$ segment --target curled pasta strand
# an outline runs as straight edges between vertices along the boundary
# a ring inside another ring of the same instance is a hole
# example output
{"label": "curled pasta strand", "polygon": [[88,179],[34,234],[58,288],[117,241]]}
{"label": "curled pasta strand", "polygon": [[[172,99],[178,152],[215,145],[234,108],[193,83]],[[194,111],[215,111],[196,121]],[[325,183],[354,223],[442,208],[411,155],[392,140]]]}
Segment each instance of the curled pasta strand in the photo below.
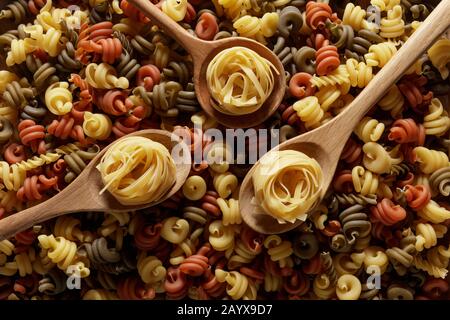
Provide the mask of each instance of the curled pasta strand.
{"label": "curled pasta strand", "polygon": [[439,193],[444,196],[449,196],[450,194],[450,166],[448,166],[438,170],[431,174],[430,179],[429,177],[430,183],[432,190],[436,193],[440,192]]}
{"label": "curled pasta strand", "polygon": [[365,20],[366,15],[366,11],[359,6],[356,6],[352,3],[348,3],[345,8],[342,20],[343,24],[350,25],[354,30],[358,31],[362,29],[373,30],[375,25]]}
{"label": "curled pasta strand", "polygon": [[115,70],[109,65],[105,63],[102,63],[98,65],[94,63],[90,63],[86,68],[86,80],[88,84],[95,88],[102,89],[115,89],[113,88],[128,89],[129,85],[128,79],[124,77],[117,78]]}
{"label": "curled pasta strand", "polygon": [[45,129],[42,125],[38,125],[32,120],[22,120],[18,126],[19,133],[19,137],[24,145],[29,146],[35,151],[37,151],[41,154],[45,153],[46,149],[44,140],[45,134]]}
{"label": "curled pasta strand", "polygon": [[403,110],[404,100],[404,98],[398,87],[394,84],[389,90],[385,96],[378,102],[378,104],[382,110],[386,111],[390,111],[390,114],[395,118],[399,118]]}
{"label": "curled pasta strand", "polygon": [[425,115],[423,125],[425,129],[425,134],[430,135],[441,136],[450,129],[450,119],[447,112],[444,109],[442,104],[440,100],[436,98],[433,98],[429,106],[428,114]]}
{"label": "curled pasta strand", "polygon": [[153,87],[160,82],[161,78],[161,74],[157,67],[153,65],[149,64],[141,67],[139,69],[136,76],[137,80],[137,85],[139,86],[143,86],[146,90],[147,91],[152,91]]}
{"label": "curled pasta strand", "polygon": [[96,102],[101,110],[108,114],[116,116],[122,115],[129,111],[133,106],[133,104],[126,93],[126,92],[118,90],[108,90],[103,94],[95,95],[94,101]]}
{"label": "curled pasta strand", "polygon": [[28,201],[43,199],[43,192],[57,185],[57,177],[48,178],[43,175],[38,176],[34,175],[34,176],[29,177],[24,180],[24,184],[17,192],[17,198],[21,201],[29,200]]}
{"label": "curled pasta strand", "polygon": [[68,115],[64,115],[58,120],[53,120],[47,128],[48,133],[64,140],[68,139],[70,137],[78,141],[83,145],[89,144],[90,140],[86,138],[81,126],[75,124],[75,120]]}
{"label": "curled pasta strand", "polygon": [[405,30],[405,24],[402,19],[403,11],[401,5],[396,5],[387,11],[387,16],[381,20],[380,31],[380,36],[387,39],[392,38],[399,38],[404,34]]}
{"label": "curled pasta strand", "polygon": [[328,43],[316,51],[316,72],[319,76],[323,76],[327,75],[340,66],[340,61],[339,56],[337,51],[337,47],[330,45]]}
{"label": "curled pasta strand", "polygon": [[374,142],[378,141],[381,137],[383,133],[385,128],[384,124],[376,120],[369,117],[364,117],[361,121],[356,127],[354,131],[357,136],[364,142],[366,143],[371,141]]}
{"label": "curled pasta strand", "polygon": [[416,156],[419,163],[420,169],[424,174],[429,174],[441,168],[448,166],[449,162],[448,156],[442,151],[431,150],[424,147],[416,147],[413,151]]}
{"label": "curled pasta strand", "polygon": [[311,74],[299,72],[301,73],[297,73],[290,79],[289,84],[289,91],[293,96],[297,98],[301,98],[313,95],[315,91],[314,87],[312,87],[312,83],[310,81],[312,78]]}
{"label": "curled pasta strand", "polygon": [[428,55],[432,63],[439,71],[443,80],[447,79],[449,75],[449,71],[448,64],[450,58],[448,53],[450,46],[450,40],[445,38],[439,40],[435,43],[433,45],[427,52]]}
{"label": "curled pasta strand", "polygon": [[390,129],[390,132],[387,139],[394,141],[398,143],[414,143],[418,145],[424,145],[426,130],[422,124],[416,124],[414,120],[410,118],[406,119],[399,119],[395,121]]}
{"label": "curled pasta strand", "polygon": [[108,38],[106,39],[101,39],[96,42],[92,41],[88,41],[82,42],[83,43],[77,47],[82,49],[86,52],[93,52],[98,55],[101,56],[101,60],[105,63],[112,64],[121,56],[123,47],[119,39],[115,38]]}
{"label": "curled pasta strand", "polygon": [[233,199],[225,200],[221,198],[220,198],[216,200],[219,207],[222,212],[223,219],[223,223],[224,225],[235,224],[239,224],[243,221],[242,220],[239,208],[239,204],[238,200]]}
{"label": "curled pasta strand", "polygon": [[385,198],[379,202],[376,207],[371,207],[371,220],[374,222],[380,222],[388,226],[392,225],[396,223],[405,219],[406,217],[406,212],[403,208],[398,205],[396,205],[390,200]]}
{"label": "curled pasta strand", "polygon": [[429,189],[425,186],[423,185],[418,185],[414,186],[410,185],[406,185],[405,187],[406,189],[405,194],[408,204],[412,209],[417,210],[421,210],[430,201],[431,197],[431,193]]}
{"label": "curled pasta strand", "polygon": [[309,96],[311,97],[306,97],[296,102],[292,107],[296,112],[299,119],[304,122],[306,126],[312,128],[316,127],[320,125],[320,121],[324,118],[324,112],[320,105],[317,96]]}
{"label": "curled pasta strand", "polygon": [[409,76],[404,76],[398,85],[398,87],[402,94],[406,99],[408,103],[416,113],[424,113],[424,107],[429,104],[433,97],[433,93],[430,91],[426,92],[424,87],[427,82],[427,78],[423,76],[411,75],[407,75]]}
{"label": "curled pasta strand", "polygon": [[166,294],[169,299],[181,299],[186,296],[188,289],[188,281],[185,274],[180,271],[179,268],[170,267],[167,271],[167,275],[164,283],[164,287]]}
{"label": "curled pasta strand", "polygon": [[384,42],[382,43],[373,45],[369,48],[369,52],[364,56],[368,67],[376,66],[380,68],[387,64],[387,63],[393,56],[397,51],[396,47],[392,43],[388,42]]}
{"label": "curled pasta strand", "polygon": [[217,20],[217,18],[212,14],[208,12],[203,12],[200,16],[197,21],[197,24],[195,28],[195,32],[197,36],[201,39],[206,40],[213,40],[215,36],[219,31],[219,26]]}
{"label": "curled pasta strand", "polygon": [[306,5],[306,22],[312,30],[320,29],[325,27],[325,21],[331,18],[332,14],[332,10],[330,6],[326,3],[322,3],[314,1],[309,1]]}
{"label": "curled pasta strand", "polygon": [[370,171],[365,169],[361,166],[357,166],[352,169],[351,174],[351,179],[356,192],[360,193],[362,195],[374,194],[377,192],[379,184],[379,180],[378,176],[374,174]]}
{"label": "curled pasta strand", "polygon": [[284,241],[278,236],[272,235],[267,237],[264,242],[264,246],[268,249],[268,253],[272,261],[278,262],[281,268],[286,267],[284,266],[289,266],[290,263],[289,258],[293,252],[292,244],[288,241]]}
{"label": "curled pasta strand", "polygon": [[430,200],[425,206],[425,207],[418,211],[418,215],[424,219],[433,223],[441,223],[450,218],[450,211],[446,208],[441,206],[433,200]]}

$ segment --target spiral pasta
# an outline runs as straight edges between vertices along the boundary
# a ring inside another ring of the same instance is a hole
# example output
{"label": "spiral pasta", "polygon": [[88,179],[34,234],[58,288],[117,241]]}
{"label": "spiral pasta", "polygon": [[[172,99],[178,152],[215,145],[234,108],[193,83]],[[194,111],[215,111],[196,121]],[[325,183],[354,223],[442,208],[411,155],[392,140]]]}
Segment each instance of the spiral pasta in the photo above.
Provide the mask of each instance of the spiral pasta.
{"label": "spiral pasta", "polygon": [[[38,237],[39,242],[43,249],[48,249],[47,256],[51,259],[53,263],[57,264],[60,269],[65,271],[68,267],[76,262],[75,260],[77,259],[76,254],[77,247],[75,243],[60,237],[55,238],[53,235],[48,236],[42,235]],[[83,263],[80,261],[81,265],[80,266],[82,272],[80,274],[87,276],[89,275],[89,269],[85,267]]]}
{"label": "spiral pasta", "polygon": [[361,121],[356,127],[354,131],[357,136],[365,143],[370,142],[374,142],[378,141],[381,137],[384,131],[385,127],[383,123],[381,123],[376,120],[369,117],[364,117]]}
{"label": "spiral pasta", "polygon": [[46,164],[52,163],[57,161],[61,156],[70,152],[73,150],[78,150],[78,146],[72,144],[71,145],[63,146],[55,150],[57,152],[51,152],[40,155],[14,164],[10,166],[6,161],[0,162],[1,172],[1,178],[3,183],[8,190],[12,190],[17,191],[25,180],[26,176],[26,172],[40,167]]}
{"label": "spiral pasta", "polygon": [[380,32],[380,36],[387,39],[400,37],[405,33],[404,26],[405,24],[402,18],[403,11],[401,5],[394,5],[387,13],[387,17],[382,19],[381,20]]}
{"label": "spiral pasta", "polygon": [[[281,142],[318,127],[342,112],[419,27],[439,1],[401,0],[342,1],[266,0],[161,1],[157,6],[189,33],[207,42],[241,35],[262,43],[278,57],[284,68],[286,83],[273,84],[287,89],[277,111],[245,137],[244,165],[232,144],[219,142],[218,135],[230,132],[202,112],[194,90],[192,56],[128,0],[13,0],[4,6],[0,18],[8,30],[0,35],[0,46],[8,71],[0,69],[0,144],[3,150],[0,161],[0,220],[32,206],[64,190],[109,143],[137,130],[161,128],[183,136],[196,161],[183,188],[157,206],[128,212],[75,213],[44,222],[0,242],[0,300],[95,299],[141,300],[146,299],[363,299],[445,299],[449,290],[445,277],[449,268],[448,229],[449,157],[448,90],[448,42],[445,35],[414,63],[378,104],[374,106],[345,144],[329,191],[320,191],[321,202],[314,203],[297,229],[276,236],[259,234],[241,221],[238,194],[240,184],[260,146],[278,137]],[[282,185],[293,190],[301,179],[288,174]],[[236,97],[241,98],[243,80],[233,81]],[[159,182],[168,182],[167,178],[148,183],[160,193]],[[81,290],[70,290],[70,285],[78,284],[77,274],[81,276]],[[216,129],[213,137],[198,130]],[[256,75],[255,63],[251,61],[248,68]],[[257,92],[253,79],[246,87]],[[262,164],[278,170],[276,161],[269,166],[261,159]],[[271,129],[268,137],[259,129]],[[255,196],[251,204],[259,204]]]}
{"label": "spiral pasta", "polygon": [[252,282],[244,275],[236,271],[226,272],[222,270],[216,270],[216,276],[219,282],[227,282],[227,293],[231,298],[235,300],[239,299],[248,300],[253,300],[256,296],[256,288],[253,282]]}
{"label": "spiral pasta", "polygon": [[358,278],[352,275],[343,275],[339,277],[336,286],[336,293],[337,297],[341,300],[357,300],[361,293],[362,288],[361,283]]}
{"label": "spiral pasta", "polygon": [[385,42],[373,45],[369,48],[369,52],[364,56],[368,67],[372,66],[383,67],[393,56],[397,51],[397,50],[394,44],[390,42]]}
{"label": "spiral pasta", "polygon": [[339,65],[339,67],[338,67],[330,73],[325,76],[314,76],[310,79],[310,83],[315,86],[319,88],[324,86],[328,86],[341,85],[350,81],[349,79],[350,75],[345,65]]}
{"label": "spiral pasta", "polygon": [[372,24],[368,22],[364,19],[366,15],[366,11],[359,6],[355,6],[354,4],[350,3],[348,3],[345,8],[344,14],[343,17],[343,23],[349,25],[355,30],[366,29],[372,30],[374,27]]}
{"label": "spiral pasta", "polygon": [[90,112],[84,112],[83,130],[86,135],[87,136],[97,140],[105,140],[110,136],[112,128],[112,123],[109,117],[102,114],[94,114]]}
{"label": "spiral pasta", "polygon": [[428,221],[435,223],[441,223],[448,219],[450,216],[450,211],[448,210],[444,207],[442,207],[433,200],[430,200],[427,204],[423,209],[419,210],[418,215]]}
{"label": "spiral pasta", "polygon": [[447,79],[449,75],[448,63],[450,58],[448,54],[449,50],[448,51],[450,44],[450,40],[446,39],[441,39],[436,42],[427,52],[428,55],[432,63],[439,71],[443,79]]}
{"label": "spiral pasta", "polygon": [[226,251],[234,248],[234,230],[232,225],[225,226],[221,220],[216,220],[211,222],[208,228],[209,230],[209,241],[211,245],[215,250],[220,251]]}
{"label": "spiral pasta", "polygon": [[238,200],[232,199],[225,200],[225,199],[220,198],[216,200],[219,207],[222,212],[223,219],[222,220],[224,225],[226,226],[230,224],[239,224],[243,221],[242,220],[239,208],[239,204]]}
{"label": "spiral pasta", "polygon": [[95,88],[105,89],[109,89],[118,88],[124,89],[128,88],[129,84],[128,79],[124,77],[117,78],[114,69],[109,65],[105,63],[98,64],[92,63],[86,67],[86,79],[89,85]]}
{"label": "spiral pasta", "polygon": [[172,243],[178,244],[184,241],[188,235],[189,229],[189,223],[183,219],[179,219],[175,217],[171,217],[163,221],[163,224],[161,230],[161,237]]}
{"label": "spiral pasta", "polygon": [[437,193],[438,191],[441,195],[446,196],[450,195],[450,179],[449,181],[450,175],[450,166],[449,166],[442,168],[432,173],[429,179],[430,179],[430,185],[433,191]]}
{"label": "spiral pasta", "polygon": [[165,277],[166,273],[166,269],[162,266],[162,262],[156,257],[152,256],[146,256],[142,255],[138,260],[137,264],[137,268],[140,276],[143,282],[147,284],[153,284],[162,281]]}
{"label": "spiral pasta", "polygon": [[440,151],[430,150],[424,147],[414,147],[414,152],[417,156],[421,171],[427,174],[431,173],[443,167],[448,166],[449,160],[446,154]]}
{"label": "spiral pasta", "polygon": [[392,116],[396,118],[398,118],[401,114],[403,110],[404,98],[400,91],[396,85],[393,85],[389,90],[385,96],[380,100],[378,104],[382,110],[389,111]]}
{"label": "spiral pasta", "polygon": [[272,261],[278,262],[281,268],[288,266],[293,262],[288,258],[293,252],[292,244],[288,241],[283,241],[279,236],[271,235],[266,238],[264,242],[264,246],[268,249],[268,253]]}
{"label": "spiral pasta", "polygon": [[428,114],[424,117],[424,121],[423,125],[425,129],[425,134],[429,135],[433,135],[440,136],[442,135],[450,129],[450,119],[447,113],[444,109],[439,99],[435,98],[431,100],[429,107]]}
{"label": "spiral pasta", "polygon": [[187,11],[187,8],[188,4],[187,0],[178,1],[172,0],[167,0],[163,2],[161,7],[163,12],[166,14],[175,21],[180,21],[184,19]]}
{"label": "spiral pasta", "polygon": [[346,61],[346,68],[349,74],[350,83],[353,87],[357,87],[362,88],[366,87],[373,78],[373,71],[371,66],[369,66],[363,62],[359,62],[359,64],[357,60],[351,58]]}
{"label": "spiral pasta", "polygon": [[237,187],[238,186],[238,182],[237,177],[233,174],[229,172],[225,172],[214,176],[213,183],[214,186],[216,190],[221,198],[228,198],[234,191]]}
{"label": "spiral pasta", "polygon": [[46,105],[50,112],[56,115],[62,115],[66,114],[70,112],[72,108],[72,102],[73,100],[71,92],[68,90],[69,84],[66,82],[60,82],[54,84],[47,88],[45,95],[45,99]]}
{"label": "spiral pasta", "polygon": [[379,184],[379,180],[378,176],[374,174],[370,171],[365,169],[361,166],[357,166],[352,169],[351,176],[352,182],[354,186],[356,192],[360,193],[362,195],[374,194],[377,192]]}
{"label": "spiral pasta", "polygon": [[91,232],[87,231],[82,231],[80,228],[81,221],[72,217],[62,216],[57,219],[55,224],[54,231],[54,235],[57,237],[62,237],[70,241],[76,241],[76,240],[84,242],[92,242],[95,236]]}
{"label": "spiral pasta", "polygon": [[304,121],[306,126],[311,128],[320,126],[319,125],[324,116],[324,112],[321,106],[317,97],[313,96],[309,97],[306,97],[294,103],[293,108],[297,113],[298,117],[303,121]]}

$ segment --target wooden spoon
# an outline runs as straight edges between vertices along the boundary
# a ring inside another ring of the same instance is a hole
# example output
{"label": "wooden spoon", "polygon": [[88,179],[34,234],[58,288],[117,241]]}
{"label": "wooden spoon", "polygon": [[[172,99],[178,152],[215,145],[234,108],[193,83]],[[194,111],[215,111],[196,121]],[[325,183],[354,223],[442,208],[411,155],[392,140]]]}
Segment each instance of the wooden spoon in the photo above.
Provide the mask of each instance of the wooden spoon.
{"label": "wooden spoon", "polygon": [[[271,116],[276,110],[280,104],[285,94],[285,85],[286,81],[284,68],[280,60],[270,49],[254,40],[240,37],[234,37],[213,41],[205,41],[194,37],[176,22],[169,17],[148,0],[128,0],[152,21],[151,22],[159,26],[168,35],[176,40],[189,52],[192,57],[194,65],[193,75],[196,95],[199,102],[205,112],[220,123],[231,128],[245,128],[255,126],[261,123]],[[278,74],[274,73],[275,83],[272,93],[261,107],[253,113],[242,115],[231,115],[223,113],[217,110],[212,106],[206,78],[206,71],[210,61],[222,50],[237,46],[245,47],[252,50],[272,63],[278,72]]]}
{"label": "wooden spoon", "polygon": [[[48,200],[40,204],[12,215],[0,220],[0,240],[9,238],[17,233],[27,229],[34,225],[56,217],[70,213],[79,212],[102,212],[106,211],[125,212],[150,207],[162,202],[170,197],[179,190],[187,178],[191,168],[191,156],[187,146],[184,142],[179,142],[178,136],[163,130],[149,129],[135,132],[115,141],[102,150],[86,167],[77,178],[62,191]],[[143,205],[133,206],[126,206],[121,204],[107,191],[100,195],[98,194],[104,187],[100,172],[95,168],[107,149],[122,139],[131,136],[140,136],[149,138],[164,145],[171,151],[174,145],[178,142],[181,147],[181,152],[177,154],[181,156],[180,161],[175,161],[177,173],[175,183],[166,196],[159,201]]]}
{"label": "wooden spoon", "polygon": [[[321,166],[324,176],[320,197],[323,198],[333,178],[339,158],[345,144],[355,127],[369,110],[384,96],[387,91],[434,41],[445,32],[450,24],[450,0],[442,0],[420,27],[407,41],[389,62],[383,67],[369,84],[342,113],[329,122],[316,129],[286,141],[271,150],[296,150],[304,153],[318,161]],[[259,163],[258,161],[247,174],[242,183],[239,196],[240,209],[244,221],[257,232],[268,234],[275,234],[289,231],[300,225],[303,221],[281,224],[267,214],[257,205],[251,203],[254,196],[254,187],[252,181],[252,175]]]}

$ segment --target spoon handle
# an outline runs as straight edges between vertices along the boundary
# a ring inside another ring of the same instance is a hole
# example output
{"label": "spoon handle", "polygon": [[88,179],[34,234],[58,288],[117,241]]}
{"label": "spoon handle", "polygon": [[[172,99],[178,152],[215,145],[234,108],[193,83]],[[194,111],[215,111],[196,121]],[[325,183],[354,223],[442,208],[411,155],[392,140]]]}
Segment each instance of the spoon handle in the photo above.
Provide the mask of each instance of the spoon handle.
{"label": "spoon handle", "polygon": [[65,188],[65,192],[61,192],[49,199],[37,205],[9,216],[0,220],[0,241],[11,237],[18,233],[44,221],[63,215],[70,212],[78,212],[86,210],[86,206],[95,207],[89,199],[93,196],[89,193],[91,189],[87,187],[87,176],[85,173],[84,178],[80,176],[76,181]]}
{"label": "spoon handle", "polygon": [[365,114],[381,99],[394,82],[400,79],[412,64],[430,47],[432,43],[446,31],[450,24],[450,0],[442,0],[439,5],[435,8],[427,18],[386,65],[380,70],[374,78],[355,99],[336,119],[335,123],[336,127],[348,128],[349,130],[354,128]]}
{"label": "spoon handle", "polygon": [[198,51],[203,49],[203,47],[208,45],[208,42],[202,40],[194,37],[186,30],[176,22],[169,17],[156,6],[148,0],[127,0],[132,4],[138,9],[146,16],[151,19],[151,22],[163,29],[165,33],[176,40],[190,53]]}

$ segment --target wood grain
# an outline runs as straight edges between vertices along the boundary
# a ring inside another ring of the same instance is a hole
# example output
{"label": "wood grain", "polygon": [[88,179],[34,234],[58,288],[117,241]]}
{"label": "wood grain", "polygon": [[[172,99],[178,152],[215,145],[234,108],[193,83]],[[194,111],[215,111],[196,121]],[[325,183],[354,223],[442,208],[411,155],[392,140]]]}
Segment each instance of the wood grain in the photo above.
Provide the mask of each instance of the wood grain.
{"label": "wood grain", "polygon": [[[230,128],[246,128],[256,126],[268,119],[277,109],[284,97],[286,80],[284,68],[278,57],[269,49],[265,46],[254,40],[240,37],[234,37],[213,41],[205,41],[194,37],[190,34],[177,23],[170,18],[148,0],[128,0],[136,7],[169,35],[175,39],[189,52],[192,57],[194,65],[194,81],[195,89],[199,103],[203,109],[209,116],[214,118],[220,123]],[[229,115],[216,110],[211,103],[211,97],[208,88],[206,78],[206,72],[209,62],[221,51],[227,48],[241,46],[249,48],[268,60],[274,65],[278,73],[274,74],[275,78],[275,86],[271,94],[263,105],[255,112],[244,115]]]}
{"label": "wood grain", "polygon": [[[284,150],[289,149],[301,151],[318,161],[322,168],[324,178],[322,185],[321,199],[324,196],[332,180],[341,152],[353,129],[362,118],[384,95],[387,91],[417,59],[424,52],[431,46],[433,42],[445,32],[450,24],[450,0],[443,0],[432,12],[423,24],[408,40],[394,56],[387,65],[383,67],[369,84],[344,111],[327,123],[316,129],[291,139],[278,146],[275,150]],[[256,231],[267,234],[285,232],[291,230],[303,222],[281,224],[263,212],[259,206],[252,204],[250,200],[254,197],[252,174],[259,163],[258,161],[245,177],[240,190],[241,213],[245,222]]]}

